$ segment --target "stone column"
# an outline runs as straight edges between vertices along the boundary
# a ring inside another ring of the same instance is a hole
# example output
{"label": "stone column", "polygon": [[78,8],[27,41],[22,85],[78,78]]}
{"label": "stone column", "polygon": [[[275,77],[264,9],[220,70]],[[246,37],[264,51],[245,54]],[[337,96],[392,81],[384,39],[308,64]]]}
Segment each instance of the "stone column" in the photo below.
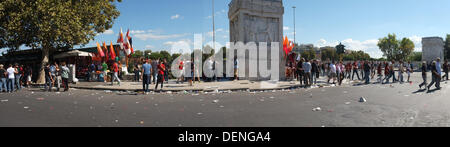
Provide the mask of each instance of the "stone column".
{"label": "stone column", "polygon": [[422,38],[422,46],[423,44],[422,51],[422,61],[427,61],[427,63],[429,63],[436,60],[439,57],[441,59],[441,63],[444,59],[444,42],[443,38],[439,37],[424,37],[426,38]]}
{"label": "stone column", "polygon": [[[267,42],[267,48],[270,52],[272,42],[279,42],[279,54],[280,56],[279,61],[280,65],[279,72],[280,80],[285,80],[285,67],[284,52],[282,48],[283,32],[283,19],[284,9],[283,5],[282,0],[232,0],[229,6],[229,12],[228,12],[230,24],[230,42],[242,42],[245,44],[249,42],[255,42],[258,46],[258,50],[257,52],[259,56],[259,42]],[[262,81],[261,80],[269,80],[271,78],[263,78],[259,76],[259,74],[257,78],[249,78],[248,75],[249,66],[258,66],[258,72],[259,70],[259,61],[257,65],[250,65],[244,66],[247,68],[240,67],[240,70],[246,70],[246,75],[245,79]],[[246,55],[238,54],[238,56],[245,56],[245,59],[249,60],[250,58],[248,54]],[[270,68],[271,59],[272,58],[268,57],[269,70]],[[241,62],[246,62],[244,61],[238,61]]]}

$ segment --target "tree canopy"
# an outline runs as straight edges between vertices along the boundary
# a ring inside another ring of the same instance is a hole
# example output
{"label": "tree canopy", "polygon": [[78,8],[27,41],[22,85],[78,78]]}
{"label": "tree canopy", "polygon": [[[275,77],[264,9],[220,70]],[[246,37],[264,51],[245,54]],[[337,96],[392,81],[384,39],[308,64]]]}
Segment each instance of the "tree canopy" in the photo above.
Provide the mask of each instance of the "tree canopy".
{"label": "tree canopy", "polygon": [[[4,0],[0,2],[0,35],[0,48],[9,48],[9,50],[16,50],[23,45],[34,48],[42,49],[42,57],[40,78],[37,83],[43,83],[44,79],[43,70],[43,66],[49,62],[49,56],[55,49],[66,48],[71,48],[76,45],[84,45],[90,42],[99,33],[101,33],[111,28],[115,20],[120,14],[115,5],[116,0],[27,0]],[[121,0],[116,1],[121,2]]]}
{"label": "tree canopy", "polygon": [[379,39],[378,46],[388,60],[405,60],[414,50],[415,46],[413,42],[409,39],[408,38],[404,38],[401,40],[397,40],[397,36],[394,34],[388,34],[388,36],[383,38]]}

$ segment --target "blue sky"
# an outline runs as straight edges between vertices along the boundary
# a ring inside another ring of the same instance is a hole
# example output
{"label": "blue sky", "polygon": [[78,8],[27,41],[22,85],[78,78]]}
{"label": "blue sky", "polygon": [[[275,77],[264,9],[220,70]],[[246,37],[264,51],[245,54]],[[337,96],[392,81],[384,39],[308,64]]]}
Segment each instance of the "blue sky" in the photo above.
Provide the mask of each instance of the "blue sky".
{"label": "blue sky", "polygon": [[[396,33],[398,37],[408,37],[416,43],[416,50],[421,51],[421,37],[438,36],[443,37],[450,32],[450,0],[283,0],[285,8],[284,21],[284,34],[293,39],[294,24],[292,6],[296,6],[296,42],[303,44],[314,44],[318,46],[336,45],[340,41],[350,49],[366,51],[374,57],[381,57],[381,53],[376,46],[377,39],[385,36],[389,33]],[[171,45],[179,43],[187,43],[193,48],[194,34],[202,33],[204,38],[203,43],[211,42],[212,20],[212,0],[124,0],[116,5],[121,12],[120,18],[116,19],[113,28],[104,33],[97,36],[95,40],[85,46],[95,46],[95,41],[116,41],[118,33],[122,27],[125,34],[128,27],[132,32],[133,42],[136,49],[142,50],[149,49],[156,51],[170,49]],[[232,0],[215,0],[216,37],[218,42],[223,45],[229,40],[228,5]]]}

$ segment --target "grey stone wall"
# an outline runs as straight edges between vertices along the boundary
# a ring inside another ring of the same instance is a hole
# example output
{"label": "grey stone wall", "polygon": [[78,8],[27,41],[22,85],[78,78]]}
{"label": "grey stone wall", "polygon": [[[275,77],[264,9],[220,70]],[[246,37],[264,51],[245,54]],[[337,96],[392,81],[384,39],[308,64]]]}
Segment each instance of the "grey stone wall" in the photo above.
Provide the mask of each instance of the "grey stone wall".
{"label": "grey stone wall", "polygon": [[[280,66],[279,73],[280,71],[280,80],[285,80],[285,61],[283,58],[284,53],[282,48],[283,28],[283,19],[284,9],[283,5],[282,0],[234,0],[229,4],[229,8],[230,34],[230,42],[244,42],[242,43],[255,42],[258,46],[260,42],[267,42],[267,48],[270,49],[271,47],[271,42],[279,42]],[[247,63],[246,74],[246,79],[255,80],[267,80],[267,78],[262,78],[258,76],[258,78],[248,78],[248,65]],[[238,58],[239,57],[245,56],[245,59],[249,59],[251,57],[247,55],[238,54]],[[269,58],[267,62],[269,63],[269,69],[270,67],[271,59]],[[259,50],[257,52],[259,55]],[[239,70],[243,70],[242,68]],[[259,61],[258,66],[259,68]]]}
{"label": "grey stone wall", "polygon": [[423,44],[422,51],[422,59],[423,61],[427,61],[428,63],[434,60],[439,57],[440,59],[441,57],[441,62],[444,58],[444,42],[443,38],[439,37],[424,37],[426,38],[422,38],[422,46]]}

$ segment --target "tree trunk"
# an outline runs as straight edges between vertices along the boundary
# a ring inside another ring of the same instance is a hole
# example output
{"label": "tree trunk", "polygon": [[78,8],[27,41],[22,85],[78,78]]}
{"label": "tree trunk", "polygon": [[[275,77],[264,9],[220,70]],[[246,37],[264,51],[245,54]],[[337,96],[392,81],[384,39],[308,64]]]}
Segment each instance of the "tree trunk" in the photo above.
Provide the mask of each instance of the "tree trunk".
{"label": "tree trunk", "polygon": [[49,62],[49,48],[47,47],[43,47],[42,50],[42,58],[40,67],[39,74],[37,82],[37,84],[44,84],[45,82],[45,74],[44,69],[45,65]]}

